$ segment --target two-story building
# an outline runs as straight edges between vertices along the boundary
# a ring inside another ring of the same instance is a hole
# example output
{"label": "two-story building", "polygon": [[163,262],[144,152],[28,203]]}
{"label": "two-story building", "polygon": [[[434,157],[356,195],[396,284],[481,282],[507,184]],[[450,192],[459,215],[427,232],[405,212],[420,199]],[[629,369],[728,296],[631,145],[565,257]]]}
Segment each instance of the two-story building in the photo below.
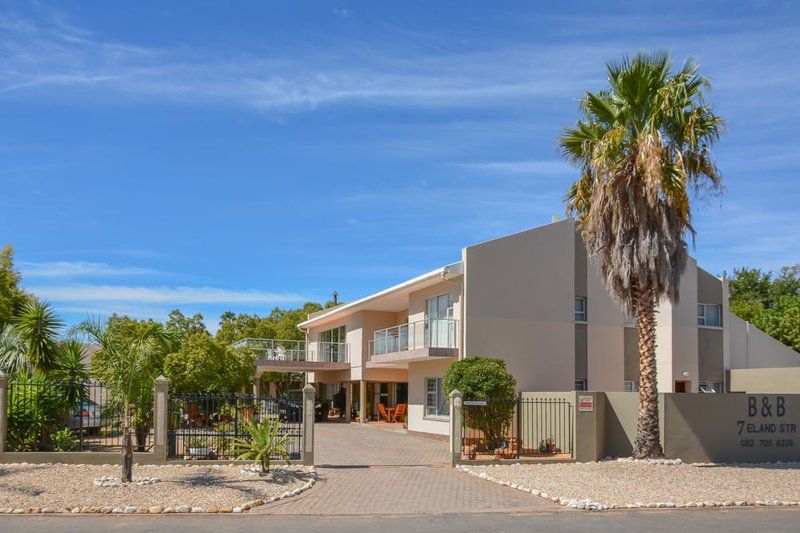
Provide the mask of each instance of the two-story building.
{"label": "two-story building", "polygon": [[[586,249],[572,221],[561,221],[463,248],[460,260],[363,298],[312,314],[300,326],[308,336],[294,355],[290,349],[259,360],[258,371],[291,370],[307,372],[307,381],[317,385],[323,397],[345,388],[347,420],[353,408],[361,421],[376,417],[379,403],[387,407],[406,404],[409,431],[448,434],[448,403],[441,380],[451,362],[470,355],[504,359],[520,391],[638,391],[638,331],[609,296],[593,263],[587,259]],[[657,360],[660,392],[724,392],[730,368],[800,366],[800,355],[729,313],[727,282],[703,271],[691,257],[681,283],[679,303],[661,302],[657,316]]]}

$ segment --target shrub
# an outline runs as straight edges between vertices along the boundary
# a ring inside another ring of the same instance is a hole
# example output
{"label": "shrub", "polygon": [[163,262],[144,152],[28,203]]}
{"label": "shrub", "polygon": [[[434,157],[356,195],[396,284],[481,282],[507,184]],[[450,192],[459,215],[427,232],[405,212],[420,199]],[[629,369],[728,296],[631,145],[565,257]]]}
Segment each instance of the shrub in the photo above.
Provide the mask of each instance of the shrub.
{"label": "shrub", "polygon": [[79,437],[72,432],[69,428],[64,428],[51,435],[51,442],[53,450],[59,452],[63,452],[78,451],[80,448],[80,442]]}
{"label": "shrub", "polygon": [[273,457],[284,460],[289,464],[289,453],[287,447],[289,436],[281,431],[282,425],[278,419],[266,419],[260,423],[252,421],[245,427],[251,440],[235,439],[237,459],[252,460],[261,467],[263,472],[268,473],[270,469],[270,461]]}
{"label": "shrub", "polygon": [[473,357],[460,360],[451,365],[446,372],[443,379],[444,390],[448,395],[454,390],[462,391],[464,400],[500,400],[487,403],[485,406],[464,407],[464,425],[482,431],[488,449],[497,448],[505,435],[505,430],[513,419],[515,404],[513,400],[516,394],[516,379],[507,371],[504,360],[478,357]]}

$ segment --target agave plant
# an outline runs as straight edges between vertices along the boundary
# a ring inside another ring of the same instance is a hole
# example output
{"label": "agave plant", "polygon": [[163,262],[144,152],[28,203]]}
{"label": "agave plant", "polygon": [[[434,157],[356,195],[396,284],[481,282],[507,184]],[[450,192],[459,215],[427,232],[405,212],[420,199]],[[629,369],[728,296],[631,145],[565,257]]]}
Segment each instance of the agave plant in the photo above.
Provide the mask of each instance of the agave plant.
{"label": "agave plant", "polygon": [[246,430],[249,435],[250,439],[236,439],[234,442],[237,459],[251,460],[256,464],[261,466],[263,472],[270,473],[270,459],[274,457],[284,460],[289,464],[289,453],[287,447],[289,436],[281,431],[282,427],[280,420],[266,419],[260,423],[253,420],[246,426]]}

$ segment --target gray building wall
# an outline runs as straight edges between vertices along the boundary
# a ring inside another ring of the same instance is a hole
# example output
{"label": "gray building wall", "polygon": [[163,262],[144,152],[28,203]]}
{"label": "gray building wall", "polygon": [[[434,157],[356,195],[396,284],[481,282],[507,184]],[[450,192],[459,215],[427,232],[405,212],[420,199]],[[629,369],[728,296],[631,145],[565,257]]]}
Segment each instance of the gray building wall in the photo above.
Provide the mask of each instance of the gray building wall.
{"label": "gray building wall", "polygon": [[640,376],[639,361],[639,350],[638,343],[639,341],[638,328],[630,327],[624,327],[624,381],[638,381]]}

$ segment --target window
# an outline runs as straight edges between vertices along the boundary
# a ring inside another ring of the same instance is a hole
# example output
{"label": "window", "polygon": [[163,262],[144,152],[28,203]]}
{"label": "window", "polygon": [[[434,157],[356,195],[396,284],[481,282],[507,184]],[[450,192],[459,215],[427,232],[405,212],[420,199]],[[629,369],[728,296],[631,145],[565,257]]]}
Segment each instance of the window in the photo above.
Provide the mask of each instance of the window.
{"label": "window", "polygon": [[322,361],[335,362],[341,362],[346,361],[346,326],[339,327],[320,332],[320,355]]}
{"label": "window", "polygon": [[575,297],[574,302],[574,320],[577,322],[587,322],[586,297]]}
{"label": "window", "polygon": [[449,416],[449,401],[444,392],[441,378],[426,378],[426,405],[425,416],[438,416],[445,417]]}
{"label": "window", "polygon": [[699,392],[704,393],[717,393],[722,392],[722,384],[718,382],[711,382],[701,381],[699,384]]}
{"label": "window", "polygon": [[575,380],[575,391],[586,391],[587,389],[587,380],[585,379],[581,379],[579,380]]}
{"label": "window", "polygon": [[627,313],[625,313],[624,318],[624,324],[622,324],[626,327],[638,327],[636,317],[631,314]]}
{"label": "window", "polygon": [[627,392],[638,392],[640,387],[639,382],[640,381],[625,381],[624,384],[624,391]]}
{"label": "window", "polygon": [[452,292],[435,297],[426,300],[426,309],[425,336],[426,346],[444,348],[452,348],[456,347],[456,336],[454,316],[454,300]]}
{"label": "window", "polygon": [[717,304],[697,304],[697,325],[721,327],[721,306]]}

